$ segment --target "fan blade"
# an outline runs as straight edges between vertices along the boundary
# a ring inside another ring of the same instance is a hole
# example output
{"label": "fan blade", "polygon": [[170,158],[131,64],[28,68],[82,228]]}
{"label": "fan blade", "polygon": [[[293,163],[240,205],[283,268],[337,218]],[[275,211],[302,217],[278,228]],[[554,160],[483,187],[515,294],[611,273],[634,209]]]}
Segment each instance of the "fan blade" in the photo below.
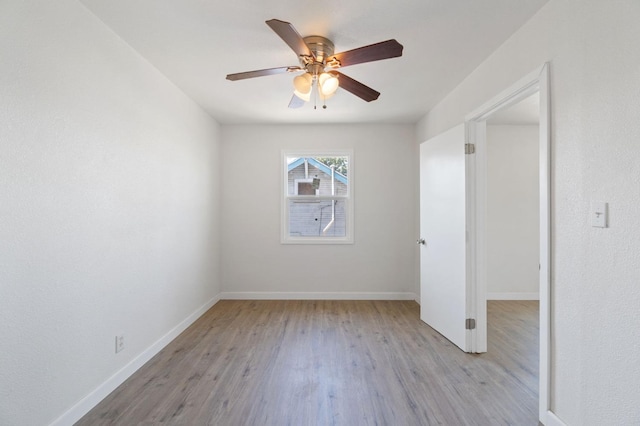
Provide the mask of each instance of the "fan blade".
{"label": "fan blade", "polygon": [[233,81],[239,80],[264,76],[285,73],[290,72],[294,72],[302,70],[299,66],[291,66],[289,67],[283,67],[251,71],[231,74],[227,75],[225,79]]}
{"label": "fan blade", "polygon": [[272,19],[265,22],[298,56],[305,55],[315,59],[314,55],[309,48],[302,37],[293,26],[291,23],[276,19]]}
{"label": "fan blade", "polygon": [[305,101],[294,94],[291,99],[289,103],[288,108],[293,108],[291,109],[303,107],[302,106],[305,104]]}
{"label": "fan blade", "polygon": [[369,87],[346,75],[336,71],[330,71],[330,73],[336,75],[339,81],[339,87],[344,89],[355,95],[368,102],[378,99],[380,93]]}
{"label": "fan blade", "polygon": [[327,60],[327,65],[334,59],[339,61],[341,67],[362,63],[375,61],[402,56],[403,46],[394,39],[366,46],[343,52],[334,55]]}

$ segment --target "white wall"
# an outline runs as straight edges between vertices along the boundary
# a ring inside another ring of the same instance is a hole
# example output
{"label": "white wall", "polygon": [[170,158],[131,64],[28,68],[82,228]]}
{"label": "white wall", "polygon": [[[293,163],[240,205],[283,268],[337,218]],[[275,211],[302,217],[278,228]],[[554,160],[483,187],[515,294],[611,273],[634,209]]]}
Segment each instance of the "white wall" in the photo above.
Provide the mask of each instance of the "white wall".
{"label": "white wall", "polygon": [[[222,127],[223,143],[223,207],[222,256],[224,297],[273,297],[274,292],[296,293],[277,297],[318,297],[317,293],[342,293],[344,297],[387,297],[413,297],[417,289],[417,248],[415,243],[417,224],[417,161],[414,125],[364,125],[244,126],[226,125]],[[280,244],[281,204],[281,150],[286,149],[354,149],[355,245],[284,245]]]}
{"label": "white wall", "polygon": [[[418,141],[425,140],[463,121],[466,115],[546,61],[551,63],[552,201],[552,372],[551,395],[553,412],[569,425],[640,424],[637,390],[640,378],[640,316],[637,311],[640,304],[640,194],[638,183],[640,172],[640,52],[637,42],[640,38],[640,2],[633,0],[600,1],[596,0],[552,0],[417,124]],[[607,201],[610,208],[610,227],[605,229],[590,227],[590,200]]]}
{"label": "white wall", "polygon": [[[0,2],[0,283],[0,425],[42,425],[51,423],[217,295],[220,289],[218,259],[219,125],[77,2],[64,0],[54,2],[13,0]],[[117,333],[125,336],[126,349],[116,356],[113,343]]]}
{"label": "white wall", "polygon": [[535,300],[539,298],[539,127],[535,125],[487,125],[487,253],[487,300],[498,299]]}

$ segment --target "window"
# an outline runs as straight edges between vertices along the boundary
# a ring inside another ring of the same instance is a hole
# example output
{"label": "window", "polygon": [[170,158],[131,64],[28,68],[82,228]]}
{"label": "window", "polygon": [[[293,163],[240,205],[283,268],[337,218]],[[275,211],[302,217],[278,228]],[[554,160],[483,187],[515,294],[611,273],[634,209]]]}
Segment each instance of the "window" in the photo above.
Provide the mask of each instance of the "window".
{"label": "window", "polygon": [[282,243],[342,244],[353,242],[353,155],[351,151],[312,152],[286,151],[283,155]]}

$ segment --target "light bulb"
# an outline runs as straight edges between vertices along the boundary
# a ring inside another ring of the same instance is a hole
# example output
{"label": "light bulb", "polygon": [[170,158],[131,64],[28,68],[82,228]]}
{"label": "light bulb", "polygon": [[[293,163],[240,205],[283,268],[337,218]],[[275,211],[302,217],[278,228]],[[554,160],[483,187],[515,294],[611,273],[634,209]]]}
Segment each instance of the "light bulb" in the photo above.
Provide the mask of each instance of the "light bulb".
{"label": "light bulb", "polygon": [[318,85],[318,94],[320,99],[324,101],[334,96],[335,94],[335,92],[330,94],[324,94],[322,91],[321,85]]}
{"label": "light bulb", "polygon": [[325,98],[334,94],[338,87],[339,83],[337,77],[329,73],[321,73],[318,79],[319,85],[319,91]]}

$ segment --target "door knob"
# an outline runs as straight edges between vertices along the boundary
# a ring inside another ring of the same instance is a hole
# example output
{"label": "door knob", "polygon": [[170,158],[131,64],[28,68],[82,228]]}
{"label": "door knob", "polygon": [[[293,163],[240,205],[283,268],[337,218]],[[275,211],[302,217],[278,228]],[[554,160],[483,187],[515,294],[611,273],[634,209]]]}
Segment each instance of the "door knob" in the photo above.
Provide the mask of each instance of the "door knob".
{"label": "door knob", "polygon": [[425,239],[421,238],[417,240],[416,243],[420,245],[426,245]]}

